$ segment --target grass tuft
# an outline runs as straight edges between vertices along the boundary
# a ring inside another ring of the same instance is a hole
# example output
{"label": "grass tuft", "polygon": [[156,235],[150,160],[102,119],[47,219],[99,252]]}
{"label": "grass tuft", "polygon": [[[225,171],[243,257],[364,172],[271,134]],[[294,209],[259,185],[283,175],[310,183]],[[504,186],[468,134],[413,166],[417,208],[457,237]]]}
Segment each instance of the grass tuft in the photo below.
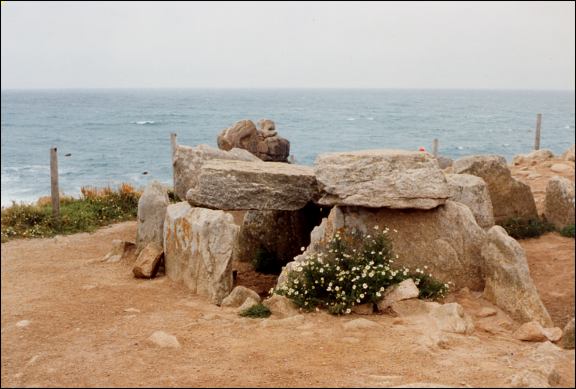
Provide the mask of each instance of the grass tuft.
{"label": "grass tuft", "polygon": [[243,317],[256,318],[266,318],[270,316],[271,312],[268,307],[260,303],[246,309],[240,312],[239,315]]}

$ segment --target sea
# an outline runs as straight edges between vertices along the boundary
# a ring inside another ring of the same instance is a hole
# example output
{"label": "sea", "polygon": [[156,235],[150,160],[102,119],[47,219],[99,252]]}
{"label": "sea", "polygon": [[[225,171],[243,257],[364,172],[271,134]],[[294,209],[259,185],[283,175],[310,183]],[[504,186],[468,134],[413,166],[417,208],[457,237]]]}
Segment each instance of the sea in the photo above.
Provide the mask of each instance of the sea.
{"label": "sea", "polygon": [[453,90],[331,89],[219,89],[211,90],[189,89],[119,90],[96,89],[92,90],[1,90],[1,202],[3,207],[14,202],[31,202],[50,194],[50,147],[57,147],[60,189],[65,195],[79,196],[81,186],[115,186],[125,182],[141,188],[152,179],[171,184],[170,132],[177,133],[178,144],[191,145],[206,144],[216,147],[217,133],[241,119],[274,119],[279,135],[290,140],[291,152],[297,163],[311,166],[319,153],[368,149],[396,149],[417,150],[422,147],[431,152],[434,138],[439,139],[439,154],[455,159],[472,154],[496,154],[504,156],[510,162],[515,154],[530,152],[533,146],[537,112],[542,114],[541,146],[559,154],[575,142],[575,91]]}

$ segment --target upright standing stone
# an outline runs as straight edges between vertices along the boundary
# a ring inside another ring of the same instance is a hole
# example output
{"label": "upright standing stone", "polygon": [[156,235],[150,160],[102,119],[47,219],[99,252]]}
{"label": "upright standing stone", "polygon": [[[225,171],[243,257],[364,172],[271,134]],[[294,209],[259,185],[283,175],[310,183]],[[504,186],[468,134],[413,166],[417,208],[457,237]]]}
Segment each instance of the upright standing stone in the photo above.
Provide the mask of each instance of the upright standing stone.
{"label": "upright standing stone", "polygon": [[506,311],[515,319],[522,322],[538,321],[543,327],[552,327],[552,321],[548,312],[543,304],[530,276],[529,270],[524,251],[518,242],[509,236],[501,226],[494,226],[488,232],[486,241],[482,247],[482,255],[484,259],[484,273],[486,285],[484,291],[484,297]]}
{"label": "upright standing stone", "polygon": [[479,177],[467,174],[447,174],[446,177],[450,191],[452,201],[459,202],[469,207],[473,214],[478,225],[484,228],[488,228],[494,225],[493,209],[492,204],[487,186],[483,179]]}
{"label": "upright standing stone", "polygon": [[[394,260],[394,266],[406,266],[414,270],[427,266],[430,273],[437,279],[444,282],[453,282],[456,288],[468,287],[472,290],[482,290],[484,286],[481,270],[483,259],[480,251],[487,234],[478,226],[469,208],[462,204],[447,200],[446,204],[431,210],[402,210],[385,208],[375,209],[359,207],[334,207],[321,225],[312,231],[310,244],[303,254],[294,259],[302,262],[308,254],[312,254],[322,249],[338,229],[350,230],[355,228],[372,235],[374,226],[378,226],[380,230],[389,227],[388,235],[399,258]],[[287,264],[279,278],[278,286],[285,282],[287,272],[294,268],[294,261]]]}
{"label": "upright standing stone", "polygon": [[138,204],[137,221],[136,251],[138,255],[148,243],[154,242],[162,246],[163,238],[163,225],[166,209],[169,203],[169,199],[166,188],[159,183],[155,181],[148,184],[140,198]]}
{"label": "upright standing stone", "polygon": [[201,208],[194,208],[185,202],[170,205],[167,209],[164,230],[165,267],[167,276],[174,281],[184,283],[193,293],[208,296],[213,303],[218,304],[231,292],[233,283],[232,272],[232,255],[239,228],[234,222],[233,216],[225,212]]}
{"label": "upright standing stone", "polygon": [[504,158],[504,157],[492,155],[486,156],[472,156],[459,159],[454,162],[453,169],[455,174],[471,174],[482,178],[487,184],[493,208],[494,219],[496,223],[502,222],[512,218],[529,219],[537,219],[538,215],[533,195],[529,186],[513,178]]}
{"label": "upright standing stone", "polygon": [[445,177],[436,160],[430,155],[426,153],[397,150],[365,150],[363,151],[331,153],[318,155],[314,165],[314,170],[321,193],[319,204],[332,206],[336,205],[359,206],[375,208],[407,208],[430,209],[445,203],[449,196],[449,192]]}
{"label": "upright standing stone", "polygon": [[549,180],[546,188],[545,207],[544,213],[547,221],[551,223],[560,230],[568,225],[575,225],[575,193],[574,182],[564,177],[554,176]]}

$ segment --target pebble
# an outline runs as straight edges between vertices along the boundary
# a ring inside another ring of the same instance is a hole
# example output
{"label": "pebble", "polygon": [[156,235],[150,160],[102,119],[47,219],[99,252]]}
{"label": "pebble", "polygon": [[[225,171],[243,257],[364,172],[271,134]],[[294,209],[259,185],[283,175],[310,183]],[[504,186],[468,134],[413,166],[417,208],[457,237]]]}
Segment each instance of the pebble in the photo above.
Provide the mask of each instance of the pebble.
{"label": "pebble", "polygon": [[156,331],[147,339],[156,345],[163,348],[179,348],[180,344],[175,336],[174,336],[162,331]]}
{"label": "pebble", "polygon": [[134,308],[128,308],[124,309],[124,312],[133,313],[138,313],[142,312],[138,309]]}
{"label": "pebble", "polygon": [[28,320],[21,320],[16,323],[16,327],[23,328],[29,326],[31,322]]}

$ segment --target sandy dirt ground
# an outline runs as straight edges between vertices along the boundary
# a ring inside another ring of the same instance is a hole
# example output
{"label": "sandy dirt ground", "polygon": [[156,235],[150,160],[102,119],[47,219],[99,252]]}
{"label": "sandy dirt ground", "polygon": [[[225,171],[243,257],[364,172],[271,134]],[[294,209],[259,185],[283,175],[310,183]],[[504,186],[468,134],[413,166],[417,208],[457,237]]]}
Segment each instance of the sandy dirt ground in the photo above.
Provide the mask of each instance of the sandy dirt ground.
{"label": "sandy dirt ground", "polygon": [[[251,386],[382,387],[428,383],[461,387],[510,386],[514,375],[530,369],[537,369],[540,364],[534,353],[539,343],[522,342],[512,339],[511,332],[518,326],[499,311],[497,316],[475,320],[476,330],[471,336],[446,333],[439,343],[424,324],[386,315],[367,316],[379,326],[369,330],[345,330],[342,324],[359,316],[334,317],[324,313],[312,313],[281,320],[271,318],[266,320],[240,318],[232,308],[220,308],[174,284],[164,276],[150,281],[133,279],[129,263],[108,264],[93,262],[109,251],[112,239],[134,239],[135,222],[128,222],[104,228],[92,234],[80,234],[50,239],[20,240],[2,244],[2,359],[1,387],[190,386]],[[563,302],[551,307],[552,317],[565,319],[567,307],[574,309],[574,295],[563,293],[574,288],[574,261],[566,263],[574,252],[567,239],[551,235],[563,245],[552,254],[531,241],[526,246],[537,284],[551,300]],[[574,386],[574,351],[563,351],[555,361],[556,386]],[[474,293],[458,293],[449,297],[460,302],[472,317],[482,307],[491,305]],[[157,329],[177,337],[181,345],[178,349],[158,348],[146,339]],[[24,320],[30,321],[27,327],[17,326]],[[539,249],[532,256],[532,245]],[[555,278],[553,283],[545,281],[551,276]],[[549,235],[538,239],[548,242]],[[553,261],[552,256],[565,259]],[[551,295],[553,291],[564,294]]]}
{"label": "sandy dirt ground", "polygon": [[[1,245],[1,292],[1,387],[356,387],[433,386],[472,387],[506,387],[522,385],[518,377],[544,376],[553,387],[574,387],[574,351],[555,350],[551,360],[545,344],[513,340],[512,333],[519,325],[498,309],[495,316],[481,318],[476,315],[482,307],[494,307],[475,292],[460,291],[450,295],[446,301],[458,301],[473,319],[476,329],[472,335],[435,334],[427,323],[384,314],[364,316],[376,323],[375,329],[347,330],[343,324],[360,316],[333,317],[325,313],[311,313],[284,319],[241,319],[234,309],[215,306],[162,276],[153,280],[133,279],[130,263],[109,264],[98,262],[110,249],[112,239],[134,240],[136,223],[128,222],[103,228],[94,233],[44,239],[12,241]],[[521,241],[526,253],[533,279],[556,325],[562,327],[574,314],[574,240],[551,232],[539,238]],[[552,163],[541,165],[512,167],[514,175],[532,186],[540,212]],[[263,295],[274,281],[273,277],[254,274],[246,265],[238,266],[237,282],[253,288]],[[160,348],[146,339],[157,330],[176,336],[182,347],[174,349]],[[573,178],[573,171],[563,175]]]}

